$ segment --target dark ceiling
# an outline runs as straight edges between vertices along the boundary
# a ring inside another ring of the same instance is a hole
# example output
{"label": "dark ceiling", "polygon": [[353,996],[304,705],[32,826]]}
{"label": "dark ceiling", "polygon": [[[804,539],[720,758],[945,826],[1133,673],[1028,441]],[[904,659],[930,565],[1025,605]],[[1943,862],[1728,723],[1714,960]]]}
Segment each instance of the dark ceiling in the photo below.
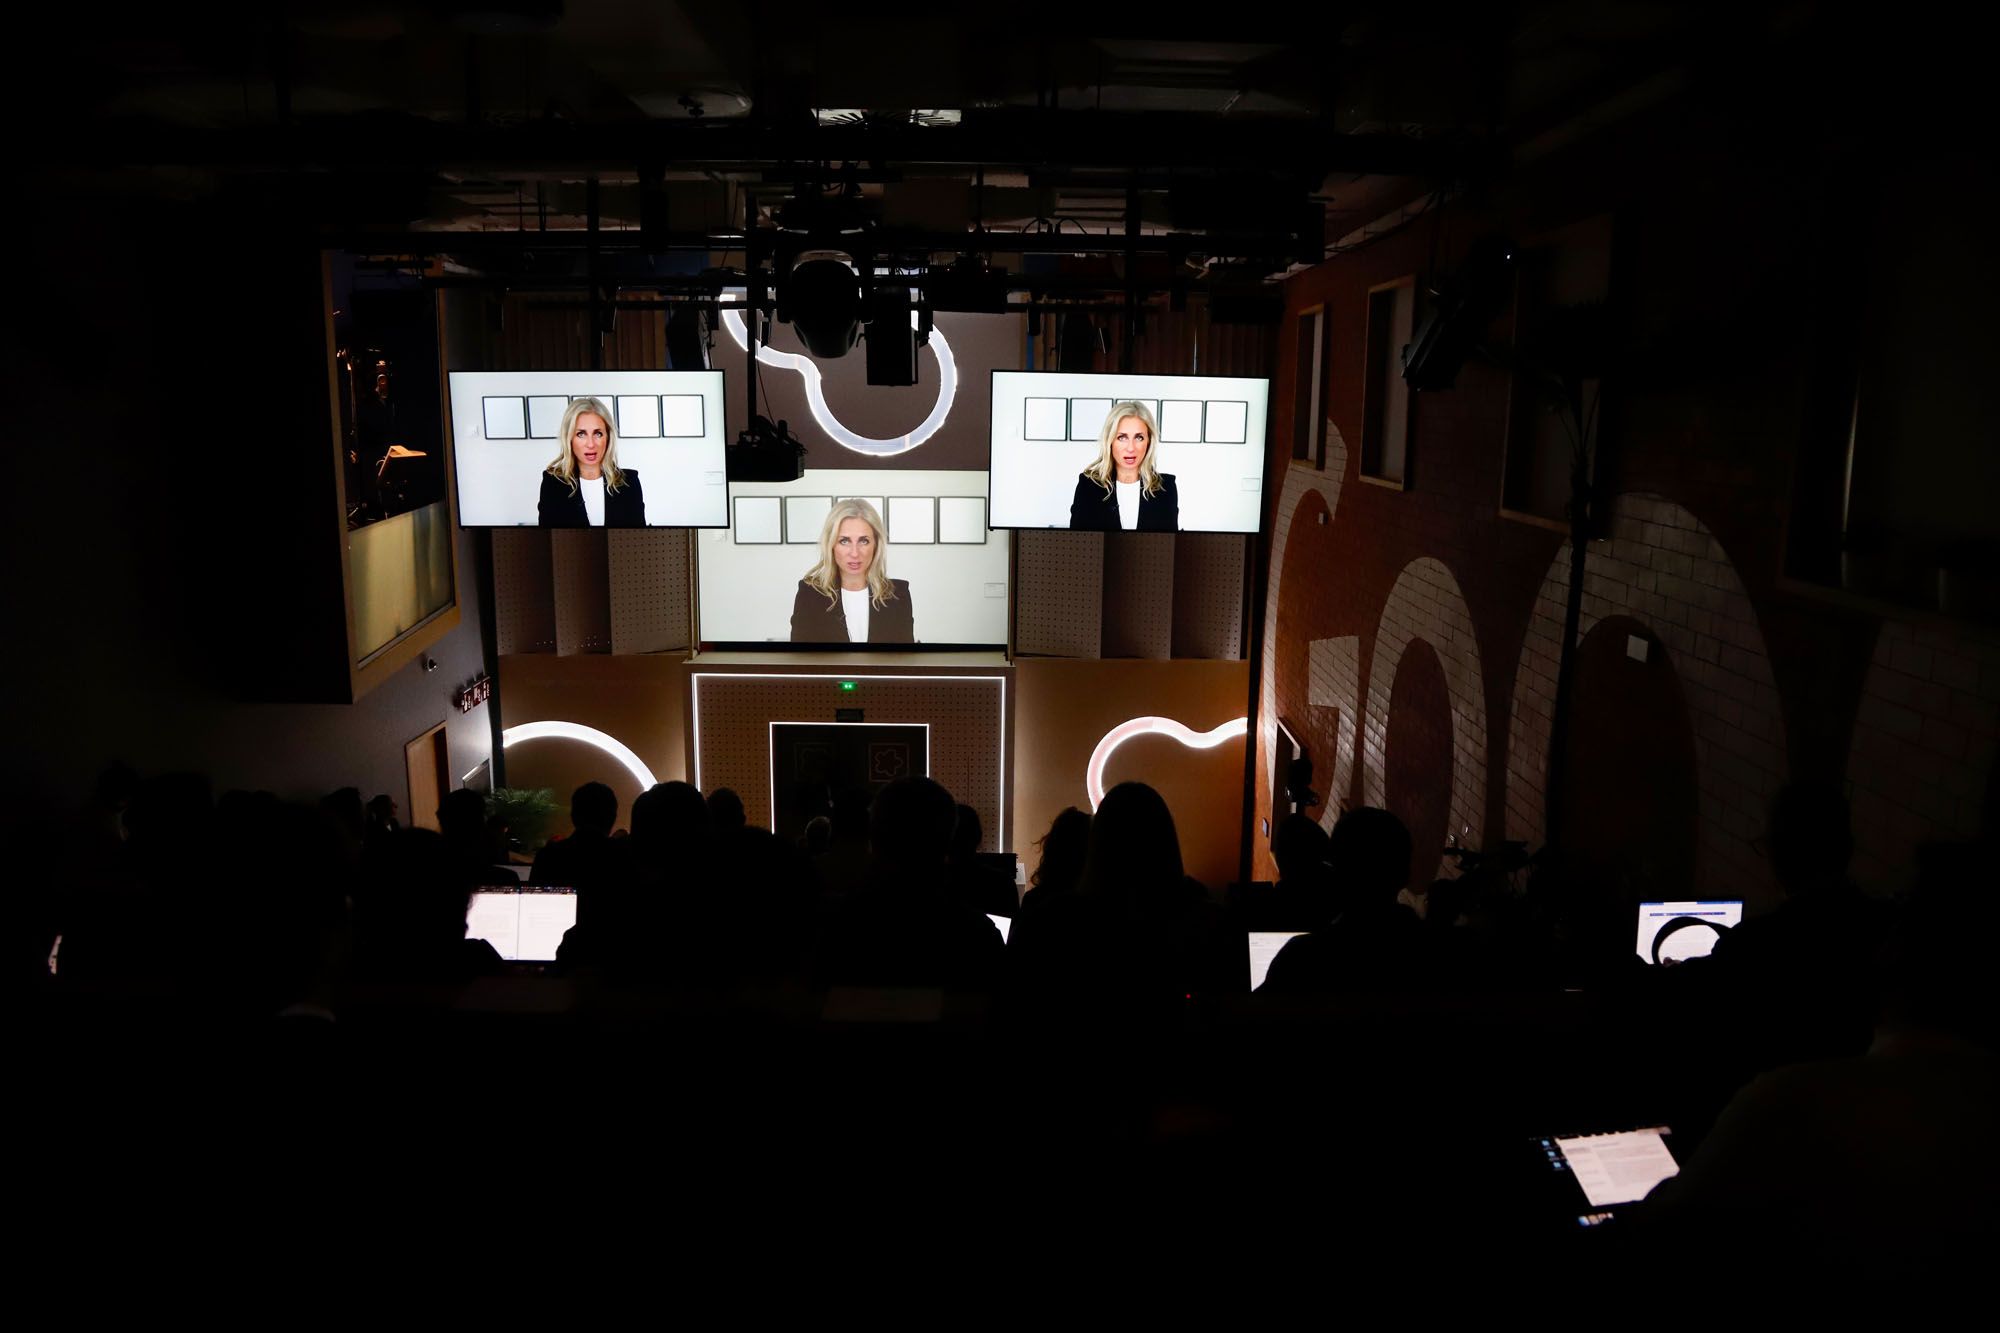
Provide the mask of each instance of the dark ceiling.
{"label": "dark ceiling", "polygon": [[62,108],[67,133],[27,146],[73,182],[122,176],[171,195],[273,181],[345,238],[437,232],[554,237],[595,228],[606,247],[676,249],[727,252],[752,232],[791,222],[844,195],[844,218],[891,236],[902,253],[964,249],[968,232],[1016,234],[1015,251],[1068,236],[1075,248],[1162,250],[1201,274],[1220,264],[1269,280],[1454,192],[1502,177],[1538,145],[1573,139],[1673,96],[1742,105],[1763,121],[1813,117],[1875,36],[1821,5],[1615,3],[1223,5],[1201,10],[1079,4],[614,3],[609,0],[462,0],[394,5],[361,1],[115,15],[93,7],[50,21],[88,30],[88,62],[38,63],[14,95]]}

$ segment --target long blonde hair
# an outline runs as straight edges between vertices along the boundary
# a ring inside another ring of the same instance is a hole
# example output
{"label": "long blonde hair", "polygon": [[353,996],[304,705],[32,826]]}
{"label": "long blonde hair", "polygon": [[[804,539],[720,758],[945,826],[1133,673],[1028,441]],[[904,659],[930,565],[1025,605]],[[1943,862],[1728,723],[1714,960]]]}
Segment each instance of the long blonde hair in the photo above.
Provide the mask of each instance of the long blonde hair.
{"label": "long blonde hair", "polygon": [[1157,424],[1152,410],[1145,404],[1129,399],[1113,404],[1100,432],[1100,450],[1097,460],[1084,471],[1084,475],[1097,482],[1110,495],[1117,468],[1111,454],[1118,424],[1127,417],[1139,419],[1146,429],[1148,442],[1146,452],[1140,463],[1139,472],[1144,497],[1151,498],[1157,496],[1163,487],[1155,464],[1158,436]]}
{"label": "long blonde hair", "polygon": [[571,495],[576,493],[577,481],[573,442],[577,419],[585,413],[597,415],[605,422],[606,448],[601,469],[608,493],[620,491],[624,483],[624,473],[616,461],[617,429],[611,409],[599,399],[592,397],[578,397],[570,403],[561,419],[561,453],[546,469],[547,474],[557,477],[568,485]]}
{"label": "long blonde hair", "polygon": [[846,519],[859,519],[867,524],[873,538],[873,554],[867,576],[872,605],[879,608],[896,597],[886,570],[886,545],[882,520],[875,508],[864,499],[848,498],[834,502],[824,522],[819,542],[819,561],[803,580],[807,585],[828,597],[830,604],[836,602],[841,587],[834,555],[834,547],[840,526]]}

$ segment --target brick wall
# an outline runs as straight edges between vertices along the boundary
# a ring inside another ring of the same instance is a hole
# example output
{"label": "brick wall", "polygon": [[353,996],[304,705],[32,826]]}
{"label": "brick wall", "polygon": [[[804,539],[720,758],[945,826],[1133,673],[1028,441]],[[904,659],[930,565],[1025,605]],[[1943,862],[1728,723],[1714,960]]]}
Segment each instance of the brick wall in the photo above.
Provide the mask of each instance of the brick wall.
{"label": "brick wall", "polygon": [[[1615,217],[1613,309],[1624,358],[1607,378],[1600,477],[1611,500],[1604,535],[1588,553],[1582,632],[1611,616],[1633,619],[1660,645],[1679,686],[1647,697],[1679,700],[1695,742],[1694,890],[1771,904],[1777,892],[1754,845],[1772,793],[1795,776],[1846,780],[1854,806],[1860,877],[1878,888],[1899,886],[1917,842],[1993,831],[2000,636],[1991,628],[1863,603],[1785,579],[1781,561],[1793,456],[1805,427],[1813,329],[1771,315],[1817,280],[1791,230],[1813,197],[1809,184],[1732,157],[1727,143],[1677,137],[1665,118],[1589,142],[1499,192],[1302,272],[1287,284],[1287,315],[1320,304],[1327,310],[1325,465],[1290,461],[1293,364],[1275,368],[1271,497],[1252,832],[1273,814],[1279,719],[1310,748],[1324,804],[1308,811],[1329,826],[1343,804],[1400,800],[1415,814],[1441,805],[1476,846],[1511,836],[1542,843],[1550,720],[1570,555],[1562,531],[1499,512],[1510,376],[1496,364],[1472,361],[1453,390],[1414,400],[1408,490],[1362,484],[1357,463],[1368,288],[1451,260],[1489,230],[1518,236],[1608,211]],[[1397,686],[1417,643],[1434,653],[1446,690]],[[1412,772],[1389,749],[1403,735],[1436,757]],[[1437,719],[1399,717],[1409,708],[1446,712]],[[1256,873],[1274,868],[1260,837]]]}

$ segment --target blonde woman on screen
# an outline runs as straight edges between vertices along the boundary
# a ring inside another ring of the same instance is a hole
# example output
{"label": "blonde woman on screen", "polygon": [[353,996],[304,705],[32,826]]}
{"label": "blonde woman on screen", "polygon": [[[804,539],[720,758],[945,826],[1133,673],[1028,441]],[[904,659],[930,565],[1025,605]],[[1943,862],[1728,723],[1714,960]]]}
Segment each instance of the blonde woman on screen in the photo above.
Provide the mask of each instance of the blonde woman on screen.
{"label": "blonde woman on screen", "polygon": [[598,398],[578,397],[568,405],[561,424],[562,452],[543,472],[537,509],[540,527],[645,527],[644,500],[637,471],[620,468],[616,454],[616,433],[612,410]]}
{"label": "blonde woman on screen", "polygon": [[791,643],[914,643],[914,618],[907,581],[888,578],[882,518],[872,505],[861,499],[841,499],[832,506],[822,526],[818,562],[799,583],[791,619]]}
{"label": "blonde woman on screen", "polygon": [[1113,404],[1100,431],[1099,458],[1079,475],[1070,510],[1070,529],[1097,531],[1176,531],[1178,527],[1177,491],[1174,476],[1157,471],[1155,460],[1157,425],[1152,410],[1141,402],[1125,400]]}

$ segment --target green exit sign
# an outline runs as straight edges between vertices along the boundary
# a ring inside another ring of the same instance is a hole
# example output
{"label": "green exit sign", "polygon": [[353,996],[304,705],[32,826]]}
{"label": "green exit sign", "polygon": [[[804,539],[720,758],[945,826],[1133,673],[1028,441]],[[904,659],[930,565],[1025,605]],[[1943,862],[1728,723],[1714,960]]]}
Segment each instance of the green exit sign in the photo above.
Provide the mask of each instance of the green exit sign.
{"label": "green exit sign", "polygon": [[843,681],[839,683],[839,689],[843,692],[854,692],[857,688],[857,682],[853,681]]}

